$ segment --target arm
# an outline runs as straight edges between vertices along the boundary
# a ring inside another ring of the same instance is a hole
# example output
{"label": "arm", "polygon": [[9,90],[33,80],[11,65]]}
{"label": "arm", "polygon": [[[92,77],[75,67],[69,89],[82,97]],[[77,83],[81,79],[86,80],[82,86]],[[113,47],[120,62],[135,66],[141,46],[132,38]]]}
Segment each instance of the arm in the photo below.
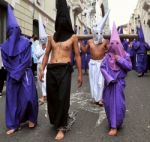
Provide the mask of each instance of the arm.
{"label": "arm", "polygon": [[108,71],[109,71],[108,67],[107,66],[107,60],[109,59],[105,58],[104,59],[101,66],[101,71],[105,79],[106,85],[110,85],[108,84],[113,83],[117,81],[112,77]]}
{"label": "arm", "polygon": [[52,48],[51,43],[51,39],[52,41],[51,37],[48,37],[48,43],[46,49],[45,54],[43,58],[42,65],[40,71],[39,80],[40,78],[41,82],[44,75],[44,71],[46,66],[48,62],[49,56],[50,53]]}
{"label": "arm", "polygon": [[118,56],[116,57],[116,61],[119,66],[126,71],[128,71],[132,70],[132,65],[129,55],[125,55],[127,56],[125,58]]}
{"label": "arm", "polygon": [[82,74],[81,63],[81,59],[78,45],[78,38],[75,36],[73,36],[73,47],[75,54],[75,58],[77,66],[78,72],[78,87],[81,87],[82,83]]}

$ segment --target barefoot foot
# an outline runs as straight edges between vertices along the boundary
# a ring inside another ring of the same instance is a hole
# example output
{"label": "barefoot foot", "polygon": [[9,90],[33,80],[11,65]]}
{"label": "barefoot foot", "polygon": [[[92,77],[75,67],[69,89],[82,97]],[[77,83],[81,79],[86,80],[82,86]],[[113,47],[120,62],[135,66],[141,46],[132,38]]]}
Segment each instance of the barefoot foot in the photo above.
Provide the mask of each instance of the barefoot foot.
{"label": "barefoot foot", "polygon": [[108,134],[110,136],[116,136],[117,134],[117,129],[111,129]]}
{"label": "barefoot foot", "polygon": [[16,130],[15,129],[11,129],[7,131],[6,134],[9,135],[15,133]]}
{"label": "barefoot foot", "polygon": [[61,130],[59,130],[55,138],[55,140],[62,140],[64,137],[64,132]]}
{"label": "barefoot foot", "polygon": [[35,128],[36,125],[32,122],[30,120],[28,123],[28,127],[31,128]]}

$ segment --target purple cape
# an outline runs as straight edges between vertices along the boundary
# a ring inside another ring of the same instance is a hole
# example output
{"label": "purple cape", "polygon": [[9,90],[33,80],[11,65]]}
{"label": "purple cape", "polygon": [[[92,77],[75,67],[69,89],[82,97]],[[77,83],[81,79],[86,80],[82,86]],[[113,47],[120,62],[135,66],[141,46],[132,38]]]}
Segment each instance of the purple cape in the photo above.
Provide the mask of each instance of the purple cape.
{"label": "purple cape", "polygon": [[18,129],[20,125],[20,123],[28,120],[36,124],[37,123],[38,107],[38,101],[34,79],[31,69],[31,45],[30,41],[26,38],[20,35],[21,31],[19,27],[13,14],[12,8],[8,5],[7,18],[7,29],[8,39],[1,45],[2,49],[2,57],[4,66],[7,71],[6,93],[6,122],[7,128],[12,129]]}

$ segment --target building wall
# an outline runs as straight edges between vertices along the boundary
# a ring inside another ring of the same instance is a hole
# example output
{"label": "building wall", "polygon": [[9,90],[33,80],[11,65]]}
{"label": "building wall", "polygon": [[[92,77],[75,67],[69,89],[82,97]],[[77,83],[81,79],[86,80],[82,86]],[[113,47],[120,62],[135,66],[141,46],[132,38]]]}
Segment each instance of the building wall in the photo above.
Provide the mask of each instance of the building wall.
{"label": "building wall", "polygon": [[[3,0],[7,3],[11,4],[14,8],[14,13],[21,28],[23,34],[27,35],[28,36],[32,36],[34,29],[38,30],[37,26],[36,28],[33,27],[34,23],[38,22],[39,13],[41,15],[48,34],[51,35],[54,33],[54,25],[56,14],[55,4],[56,0]],[[95,6],[96,0],[67,0],[68,4],[68,5],[70,8],[70,13],[72,22],[73,30],[76,24],[79,28],[80,26],[80,30],[79,34],[82,34],[84,30],[84,27],[87,26],[91,29],[93,22],[94,24],[96,11]],[[103,0],[104,10],[106,13],[108,9],[108,0]],[[90,9],[90,10],[89,14],[87,11],[86,15],[83,15],[82,11],[83,13],[84,8]],[[108,29],[104,31],[108,31],[109,27],[108,22],[106,28],[104,29]],[[6,3],[5,6],[6,8]],[[1,5],[1,1],[0,3]]]}
{"label": "building wall", "polygon": [[150,45],[150,33],[149,35],[150,31],[150,25],[148,24],[148,20],[150,20],[150,3],[147,9],[144,9],[144,4],[146,1],[148,5],[149,1],[148,3],[149,0],[139,0],[137,4],[136,9],[135,8],[134,12],[131,17],[130,20],[131,26],[133,30],[134,28],[134,33],[136,33],[136,26],[139,25],[139,21],[141,22],[145,37],[146,43],[147,41]]}

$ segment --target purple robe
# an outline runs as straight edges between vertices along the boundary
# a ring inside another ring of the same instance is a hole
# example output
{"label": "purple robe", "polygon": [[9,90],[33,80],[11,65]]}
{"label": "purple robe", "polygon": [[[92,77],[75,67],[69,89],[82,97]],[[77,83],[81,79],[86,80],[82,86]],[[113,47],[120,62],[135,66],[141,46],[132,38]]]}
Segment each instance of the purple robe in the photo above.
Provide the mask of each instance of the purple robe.
{"label": "purple robe", "polygon": [[101,70],[103,75],[105,79],[105,86],[103,94],[103,97],[104,105],[108,121],[110,128],[117,128],[121,127],[122,124],[125,116],[126,109],[124,92],[125,84],[125,78],[127,74],[128,71],[132,69],[132,66],[129,55],[128,57],[127,55],[126,58],[120,57],[117,61],[117,65],[121,68],[117,70],[112,70],[110,66],[109,65],[108,61],[110,57],[109,58],[109,54],[107,54],[104,59],[101,66]]}
{"label": "purple robe", "polygon": [[15,129],[19,128],[21,122],[24,122],[28,120],[34,123],[35,124],[37,123],[38,107],[38,101],[34,79],[31,69],[31,46],[28,40],[23,37],[20,39],[25,42],[19,42],[22,43],[22,46],[26,46],[22,52],[15,56],[10,56],[6,53],[5,48],[7,44],[7,42],[2,45],[2,55],[4,67],[6,68],[7,72],[6,92],[6,122],[7,128],[11,129]]}
{"label": "purple robe", "polygon": [[147,43],[138,41],[136,41],[135,43],[134,41],[133,48],[135,52],[136,63],[135,64],[135,68],[138,73],[143,73],[147,72],[147,51],[148,49],[149,51],[150,47]]}
{"label": "purple robe", "polygon": [[90,60],[90,52],[88,48],[88,50],[85,54],[82,50],[81,53],[81,57],[82,65],[82,69],[87,70],[89,68],[88,65],[88,64]]}
{"label": "purple robe", "polygon": [[7,12],[7,33],[8,37],[6,41],[1,45],[1,50],[3,63],[5,68],[7,72],[6,91],[6,125],[8,129],[12,129],[17,130],[19,127],[21,122],[30,121],[34,123],[35,124],[37,123],[38,107],[38,99],[36,91],[36,88],[33,75],[31,69],[31,62],[32,64],[31,55],[31,44],[29,40],[23,36],[21,36],[21,30],[13,13],[13,11],[10,5],[8,5]]}

